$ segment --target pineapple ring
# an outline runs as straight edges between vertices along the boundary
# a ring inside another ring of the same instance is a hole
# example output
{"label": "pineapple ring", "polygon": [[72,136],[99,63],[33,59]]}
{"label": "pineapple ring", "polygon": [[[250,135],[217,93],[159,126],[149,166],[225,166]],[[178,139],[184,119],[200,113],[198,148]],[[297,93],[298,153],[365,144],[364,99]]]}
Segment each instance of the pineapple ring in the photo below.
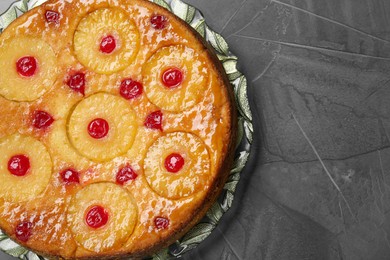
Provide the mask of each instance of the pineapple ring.
{"label": "pineapple ring", "polygon": [[[21,202],[27,201],[33,199],[42,193],[46,188],[49,182],[52,172],[52,163],[51,158],[45,146],[37,140],[31,137],[18,134],[13,134],[15,135],[8,136],[0,140],[0,154],[2,155],[0,161],[0,197],[4,198],[6,201]],[[26,155],[29,159],[30,167],[26,175],[22,176],[18,176],[12,175],[8,169],[8,163],[11,157],[16,155]]]}
{"label": "pineapple ring", "polygon": [[[136,224],[138,215],[137,208],[132,195],[123,188],[113,183],[107,183],[103,182],[88,185],[73,196],[67,213],[67,220],[78,244],[88,250],[96,252],[101,252],[110,248],[119,246],[126,242],[133,232]],[[87,225],[85,220],[88,209],[96,205],[103,207],[108,213],[108,223],[97,229],[93,229]]]}
{"label": "pineapple ring", "polygon": [[[98,93],[88,97],[76,105],[68,120],[68,137],[71,143],[80,154],[94,161],[103,162],[108,161],[127,152],[131,147],[134,141],[135,136],[137,132],[137,126],[135,113],[128,102],[122,98],[108,93]],[[108,123],[110,128],[107,136],[101,139],[94,139],[88,132],[88,125],[97,118],[104,118]]]}
{"label": "pineapple ring", "polygon": [[[122,70],[132,63],[136,56],[139,50],[140,38],[138,30],[133,22],[124,11],[118,8],[105,8],[94,11],[82,19],[78,26],[74,35],[74,48],[77,58],[83,65],[100,74],[110,74]],[[115,50],[109,54],[100,51],[100,43],[105,36],[113,36],[117,42]]]}
{"label": "pineapple ring", "polygon": [[[201,101],[204,95],[208,80],[207,67],[206,63],[202,57],[200,56],[192,49],[183,45],[174,45],[159,49],[153,56],[152,55],[142,69],[142,73],[144,80],[145,91],[149,100],[154,104],[165,110],[173,112],[180,112],[192,107]],[[177,68],[181,70],[183,74],[183,80],[179,86],[172,88],[165,87],[162,81],[162,75],[166,70],[172,68]]]}
{"label": "pineapple ring", "polygon": [[[0,67],[2,71],[0,74],[0,94],[8,100],[17,101],[34,101],[50,90],[57,77],[57,70],[56,66],[57,58],[51,46],[42,40],[34,38],[26,37],[20,37],[5,41],[0,47]],[[23,77],[17,72],[16,65],[19,58],[30,56],[35,58],[37,62],[37,69],[34,75],[30,77]]]}
{"label": "pineapple ring", "polygon": [[[171,199],[178,199],[189,196],[194,193],[200,190],[207,190],[210,170],[210,158],[206,146],[200,138],[192,134],[183,132],[174,132],[161,137],[149,148],[144,161],[144,173],[151,188],[159,195]],[[172,154],[180,154],[184,160],[184,166],[176,173],[172,173],[167,170],[165,166],[166,158]]]}

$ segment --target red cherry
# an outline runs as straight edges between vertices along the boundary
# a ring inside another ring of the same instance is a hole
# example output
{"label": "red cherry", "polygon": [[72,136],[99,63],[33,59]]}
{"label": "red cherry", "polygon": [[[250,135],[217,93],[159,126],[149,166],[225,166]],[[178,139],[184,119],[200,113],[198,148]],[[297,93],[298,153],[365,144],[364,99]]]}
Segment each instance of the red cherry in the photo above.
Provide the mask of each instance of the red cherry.
{"label": "red cherry", "polygon": [[100,51],[103,53],[109,54],[113,52],[116,48],[116,42],[115,38],[111,35],[109,35],[107,36],[102,38],[100,45]]}
{"label": "red cherry", "polygon": [[164,85],[168,88],[174,88],[180,85],[183,81],[183,74],[181,70],[177,68],[169,68],[162,73],[161,79]]}
{"label": "red cherry", "polygon": [[151,26],[155,29],[160,30],[164,29],[167,25],[168,21],[168,18],[162,15],[157,14],[153,16],[152,16],[150,20],[151,24]]}
{"label": "red cherry", "polygon": [[85,77],[85,73],[81,72],[78,72],[69,77],[67,84],[71,89],[82,94],[83,95],[85,95],[85,83],[86,85]]}
{"label": "red cherry", "polygon": [[86,215],[85,220],[87,225],[92,228],[97,229],[107,224],[109,217],[109,215],[106,209],[101,206],[93,206],[88,212]]}
{"label": "red cherry", "polygon": [[47,112],[38,110],[39,111],[35,111],[33,115],[33,122],[32,122],[34,127],[40,129],[46,128],[50,126],[54,121],[53,117],[48,113]]}
{"label": "red cherry", "polygon": [[169,220],[167,218],[161,217],[156,217],[154,221],[155,227],[159,230],[168,228],[169,224]]}
{"label": "red cherry", "polygon": [[26,77],[33,77],[37,69],[37,61],[34,57],[30,56],[26,56],[19,59],[16,64],[17,71],[19,74],[20,75]]}
{"label": "red cherry", "polygon": [[15,229],[15,235],[18,240],[22,242],[27,242],[31,236],[32,234],[32,230],[33,224],[30,222],[23,222],[19,224],[18,224]]}
{"label": "red cherry", "polygon": [[90,122],[88,126],[88,131],[89,135],[93,138],[98,139],[104,138],[108,134],[109,130],[109,126],[108,122],[104,119],[100,118],[97,118]]}
{"label": "red cherry", "polygon": [[163,118],[163,114],[160,110],[158,111],[153,112],[147,116],[144,123],[145,127],[152,129],[156,129],[162,131],[163,131],[162,124]]}
{"label": "red cherry", "polygon": [[70,168],[65,170],[61,172],[60,171],[60,175],[62,179],[62,180],[65,184],[80,183],[79,176],[79,172],[78,172],[75,170]]}
{"label": "red cherry", "polygon": [[130,165],[127,165],[125,166],[119,170],[116,176],[116,183],[122,185],[131,180],[135,180],[138,176],[135,171],[134,171]]}
{"label": "red cherry", "polygon": [[8,169],[11,174],[17,176],[21,177],[26,175],[30,168],[30,161],[28,157],[24,155],[15,155],[10,158],[8,162]]}
{"label": "red cherry", "polygon": [[142,83],[135,81],[129,78],[128,79],[124,79],[121,83],[120,89],[120,93],[122,97],[129,100],[132,99],[139,97],[143,92],[143,87]]}
{"label": "red cherry", "polygon": [[168,172],[175,173],[179,172],[183,167],[185,162],[184,158],[179,154],[175,153],[173,153],[166,157],[165,162],[165,168],[166,168]]}
{"label": "red cherry", "polygon": [[59,23],[60,15],[58,12],[50,10],[47,10],[45,13],[45,17],[47,22],[50,23],[54,23],[58,24]]}

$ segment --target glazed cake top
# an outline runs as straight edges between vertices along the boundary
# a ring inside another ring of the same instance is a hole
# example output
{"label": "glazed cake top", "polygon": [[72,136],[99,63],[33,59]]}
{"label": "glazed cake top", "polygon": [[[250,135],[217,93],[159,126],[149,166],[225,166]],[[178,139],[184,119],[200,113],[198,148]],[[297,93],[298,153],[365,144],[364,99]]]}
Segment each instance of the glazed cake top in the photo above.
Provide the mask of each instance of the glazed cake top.
{"label": "glazed cake top", "polygon": [[180,20],[166,10],[146,1],[80,1],[50,1],[20,17],[0,35],[0,151],[3,155],[0,161],[0,227],[18,242],[42,254],[67,258],[80,257],[146,254],[173,241],[198,220],[215,198],[223,183],[234,143],[234,111],[229,86],[216,59],[193,31]]}

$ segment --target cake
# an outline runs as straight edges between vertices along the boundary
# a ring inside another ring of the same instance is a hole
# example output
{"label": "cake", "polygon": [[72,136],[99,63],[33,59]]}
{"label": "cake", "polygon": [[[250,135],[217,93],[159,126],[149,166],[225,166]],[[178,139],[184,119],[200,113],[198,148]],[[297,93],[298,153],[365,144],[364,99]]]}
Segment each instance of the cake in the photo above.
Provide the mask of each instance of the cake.
{"label": "cake", "polygon": [[223,69],[216,56],[198,34],[184,22],[165,9],[145,0],[51,0],[17,18],[0,36],[0,155],[0,228],[16,242],[44,256],[65,259],[116,258],[125,257],[140,258],[150,255],[177,240],[202,218],[220,193],[229,174],[236,143],[236,113],[232,91]]}

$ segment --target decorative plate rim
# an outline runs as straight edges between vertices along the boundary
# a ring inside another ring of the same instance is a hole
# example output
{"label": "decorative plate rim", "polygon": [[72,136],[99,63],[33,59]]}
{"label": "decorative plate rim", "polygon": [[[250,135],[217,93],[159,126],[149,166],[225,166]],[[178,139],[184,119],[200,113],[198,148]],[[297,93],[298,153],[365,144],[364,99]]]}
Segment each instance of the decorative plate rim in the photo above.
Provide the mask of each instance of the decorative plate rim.
{"label": "decorative plate rim", "polygon": [[[213,47],[227,74],[233,89],[238,112],[238,141],[236,147],[236,157],[228,179],[218,200],[210,209],[203,220],[196,225],[179,240],[167,248],[150,257],[153,259],[167,259],[175,257],[181,257],[185,253],[196,247],[211,234],[224,214],[229,210],[232,205],[235,191],[240,179],[240,175],[248,160],[253,139],[253,132],[252,115],[247,95],[247,82],[246,78],[237,68],[238,58],[230,52],[229,47],[226,41],[221,35],[210,29],[206,22],[204,17],[200,11],[194,7],[179,0],[149,0],[167,9],[179,17],[192,27]],[[14,20],[19,16],[31,9],[47,1],[48,0],[17,0],[11,4],[7,10],[0,15],[0,33]],[[27,260],[41,260],[45,258],[41,257],[14,242],[0,230],[0,250],[12,256]]]}

